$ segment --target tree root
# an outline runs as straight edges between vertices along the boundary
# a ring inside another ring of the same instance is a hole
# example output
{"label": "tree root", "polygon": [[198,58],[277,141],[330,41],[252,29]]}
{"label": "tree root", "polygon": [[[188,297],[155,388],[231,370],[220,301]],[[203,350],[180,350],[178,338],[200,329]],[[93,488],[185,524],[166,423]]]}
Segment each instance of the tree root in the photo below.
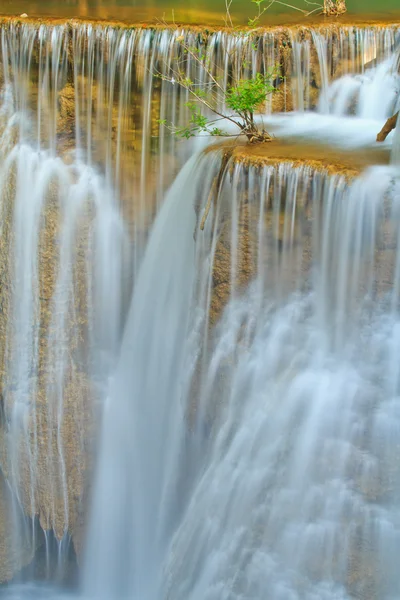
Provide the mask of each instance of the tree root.
{"label": "tree root", "polygon": [[269,142],[273,140],[273,137],[263,130],[261,133],[256,133],[248,135],[248,139],[250,143],[262,143]]}
{"label": "tree root", "polygon": [[396,126],[399,114],[400,111],[388,119],[381,130],[377,135],[376,141],[379,142],[384,142],[387,137],[392,130],[396,128]]}
{"label": "tree root", "polygon": [[323,13],[328,16],[338,16],[345,13],[347,11],[346,4],[345,0],[324,0],[324,8]]}

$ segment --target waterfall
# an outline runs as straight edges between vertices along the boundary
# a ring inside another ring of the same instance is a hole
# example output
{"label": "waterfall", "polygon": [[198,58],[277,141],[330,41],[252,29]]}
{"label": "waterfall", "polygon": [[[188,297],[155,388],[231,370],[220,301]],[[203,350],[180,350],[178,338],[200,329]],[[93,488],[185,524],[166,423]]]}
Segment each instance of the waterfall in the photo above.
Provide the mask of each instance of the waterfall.
{"label": "waterfall", "polygon": [[[323,168],[272,160],[257,168],[209,150],[182,167],[197,145],[171,136],[158,122],[188,123],[187,92],[160,78],[180,66],[204,90],[210,83],[196,60],[183,54],[179,38],[206,55],[226,88],[233,81],[279,66],[277,93],[267,100],[266,113],[301,111],[305,119],[344,117],[351,102],[360,121],[382,119],[398,103],[398,26],[356,27],[342,25],[267,29],[248,36],[227,31],[200,31],[196,28],[129,27],[71,20],[54,24],[14,19],[2,21],[0,39],[0,320],[0,582],[15,578],[69,581],[77,559],[84,564],[84,595],[106,600],[137,597],[145,600],[203,598],[350,598],[364,593],[367,583],[385,600],[399,593],[392,559],[398,547],[395,491],[398,476],[387,444],[396,434],[398,274],[398,176],[395,166],[372,169],[351,182],[349,175],[329,175]],[[374,581],[363,577],[375,555],[384,563],[374,570]],[[384,83],[388,90],[382,103],[377,92]],[[308,467],[300,482],[301,465]]]}
{"label": "waterfall", "polygon": [[17,110],[5,124],[0,147],[6,154],[1,167],[1,256],[2,260],[1,327],[3,339],[1,353],[1,392],[2,404],[0,464],[12,489],[17,507],[26,515],[20,542],[35,548],[38,543],[37,521],[44,531],[53,531],[60,544],[60,561],[64,561],[63,548],[67,551],[69,534],[81,528],[79,503],[70,504],[70,497],[84,498],[84,484],[89,458],[87,433],[93,425],[94,401],[115,360],[122,327],[122,301],[121,276],[126,234],[114,197],[101,176],[88,166],[77,161],[67,165],[49,150],[41,150],[21,140],[7,151],[5,147],[10,141],[10,131],[17,123],[23,131],[25,115]]}
{"label": "waterfall", "polygon": [[[372,30],[368,29],[349,31],[344,28],[330,36],[318,30],[312,31],[311,37],[292,33],[292,39],[294,71],[291,78],[293,113],[286,115],[271,115],[266,122],[270,131],[281,137],[321,140],[328,144],[347,149],[375,146],[377,134],[386,120],[398,111],[400,87],[399,62],[399,35],[396,29]],[[384,146],[391,143],[392,135]]]}
{"label": "waterfall", "polygon": [[[92,536],[89,548],[88,588],[95,598],[125,597],[158,598],[160,593],[159,576],[171,515],[179,505],[179,496],[172,485],[178,474],[185,441],[185,407],[180,398],[182,374],[188,348],[189,311],[193,292],[195,259],[193,235],[196,224],[193,193],[199,186],[203,171],[193,159],[181,173],[170,190],[152,232],[136,284],[118,366],[105,411],[98,483],[94,494],[95,504],[92,520]],[[127,531],[135,531],[133,538]]]}
{"label": "waterfall", "polygon": [[[43,110],[51,111],[51,119],[39,118],[39,135],[44,135],[44,129],[50,126],[48,144],[57,130],[56,114],[59,102],[64,123],[57,123],[65,130],[56,132],[64,139],[73,127],[75,146],[90,161],[101,162],[112,180],[120,183],[123,158],[135,139],[135,146],[149,150],[154,145],[172,144],[160,130],[161,140],[151,138],[158,126],[151,113],[178,124],[189,113],[179,103],[181,93],[178,87],[154,77],[157,73],[168,74],[180,64],[190,78],[205,87],[210,83],[196,60],[183,54],[177,38],[183,37],[186,45],[205,54],[225,86],[233,79],[238,79],[279,67],[289,84],[281,90],[285,98],[278,108],[305,110],[315,107],[316,97],[310,97],[310,85],[324,99],[330,80],[341,75],[363,73],[371,63],[389,58],[398,38],[398,27],[391,25],[379,27],[322,26],[314,29],[303,27],[294,29],[274,28],[249,36],[222,31],[200,33],[191,28],[131,28],[72,21],[59,25],[24,23],[12,20],[2,27],[2,61],[6,67],[4,77],[20,77],[17,83],[22,84],[21,75],[25,75],[22,101],[30,100],[28,92],[34,82],[39,81]],[[111,156],[114,142],[118,142],[114,160]],[[272,100],[267,109],[277,110]]]}
{"label": "waterfall", "polygon": [[324,105],[320,104],[320,112],[331,112],[336,115],[343,115],[355,113],[359,118],[371,118],[384,121],[395,113],[398,105],[400,88],[399,59],[399,53],[394,52],[391,56],[376,66],[372,66],[359,75],[347,75],[335,81],[331,86],[328,93],[328,99]]}
{"label": "waterfall", "polygon": [[[216,168],[214,155],[208,155],[200,161],[191,160],[175,182],[155,223],[136,286],[118,368],[106,410],[86,572],[90,598],[261,598],[268,590],[268,598],[338,598],[365,597],[367,588],[380,598],[392,598],[400,592],[395,557],[400,541],[398,526],[398,453],[392,446],[399,429],[398,391],[399,369],[395,357],[398,347],[399,177],[391,167],[373,168],[351,184],[343,177],[285,163],[258,168],[232,163],[227,168],[204,233],[197,231],[193,247],[194,207],[205,203]],[[209,327],[217,311],[219,323],[212,332]]]}

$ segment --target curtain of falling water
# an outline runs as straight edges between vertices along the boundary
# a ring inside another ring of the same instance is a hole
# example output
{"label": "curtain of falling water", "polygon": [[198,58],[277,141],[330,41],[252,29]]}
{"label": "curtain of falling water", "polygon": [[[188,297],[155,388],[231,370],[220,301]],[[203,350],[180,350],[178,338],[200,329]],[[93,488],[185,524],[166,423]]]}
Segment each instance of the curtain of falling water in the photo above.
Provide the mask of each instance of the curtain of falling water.
{"label": "curtain of falling water", "polygon": [[[129,597],[160,598],[160,566],[175,512],[181,503],[173,484],[180,471],[180,454],[185,444],[185,405],[181,402],[182,370],[187,352],[193,343],[188,334],[189,311],[194,282],[196,259],[193,236],[197,226],[193,192],[187,185],[189,175],[195,191],[203,185],[210,187],[218,157],[206,161],[209,168],[206,175],[204,164],[192,159],[172,186],[152,233],[135,289],[135,295],[131,306],[121,357],[104,416],[104,438],[102,442],[98,486],[94,492],[95,505],[92,515],[92,536],[88,551],[88,591],[98,598]],[[93,578],[93,572],[100,570],[107,571],[108,576]],[[162,256],[164,263],[154,268]],[[120,437],[122,444],[115,444],[116,437]]]}
{"label": "curtain of falling water", "polygon": [[[364,81],[369,81],[368,76],[363,77],[364,73],[380,62],[391,57],[395,46],[398,41],[398,28],[349,28],[343,27],[337,30],[330,28],[326,30],[313,30],[310,35],[302,35],[297,32],[291,32],[290,41],[293,51],[291,81],[293,109],[301,111],[309,110],[316,107],[323,113],[334,112],[330,110],[329,105],[336,93],[335,83],[329,88],[330,80],[342,76],[345,82],[349,81],[353,82],[352,92],[353,98]],[[351,110],[351,101],[346,104],[346,110]]]}
{"label": "curtain of falling water", "polygon": [[[203,47],[217,68],[223,70],[226,86],[231,78],[282,64],[290,83],[283,85],[284,101],[276,109],[312,107],[312,99],[303,100],[307,83],[315,80],[317,87],[326,86],[326,73],[334,77],[342,68],[361,72],[369,59],[386,55],[393,46],[396,27],[376,29],[322,29],[312,37],[308,30],[300,30],[296,38],[271,30],[253,40],[242,40],[220,31],[204,37],[192,31],[142,30],[85,24],[43,25],[9,23],[1,29],[1,228],[1,307],[0,328],[3,339],[1,354],[1,468],[15,497],[16,521],[12,527],[15,561],[10,567],[11,574],[30,561],[35,547],[43,541],[31,517],[36,517],[48,543],[53,533],[58,542],[60,572],[71,534],[78,552],[82,541],[86,494],[86,476],[90,468],[89,451],[97,420],[96,407],[113,372],[134,274],[139,266],[149,226],[167,187],[190,149],[169,137],[157,124],[157,117],[178,123],[186,121],[185,96],[174,86],[153,77],[154,70],[170,74],[176,63],[179,47],[175,38],[184,34],[188,44]],[[204,86],[208,84],[194,62],[185,63],[189,75]],[[282,51],[306,43],[307,49],[297,61]],[[211,281],[201,279],[201,295],[211,303]],[[213,307],[200,318],[215,322],[221,310]],[[239,257],[232,262],[232,272],[243,267]],[[214,252],[218,238],[207,238]],[[206,353],[198,359],[207,364]]]}
{"label": "curtain of falling water", "polygon": [[[329,85],[324,86],[325,92],[319,100],[319,111],[326,114],[330,113],[336,115],[350,115],[354,114],[358,117],[366,119],[376,119],[383,122],[398,111],[400,82],[399,55],[398,47],[400,40],[396,37],[396,43],[389,54],[380,61],[373,59],[362,74],[346,74]],[[381,94],[383,89],[385,93]]]}
{"label": "curtain of falling water", "polygon": [[[399,173],[391,167],[374,168],[349,185],[345,178],[283,163],[259,169],[229,164],[202,233],[198,226],[214,176],[219,172],[214,153],[187,165],[171,189],[150,238],[134,295],[120,359],[106,412],[88,555],[87,590],[91,597],[156,599],[287,598],[343,599],[372,597],[388,600],[400,594],[396,559],[400,544],[398,512],[400,474],[398,465],[399,405]],[[212,333],[208,326],[220,320]]]}
{"label": "curtain of falling water", "polygon": [[[14,494],[16,519],[12,526],[15,547],[7,549],[15,558],[11,573],[30,561],[35,550],[44,541],[37,528],[37,522],[45,533],[45,543],[50,545],[50,531],[59,543],[51,568],[53,575],[62,577],[71,533],[75,534],[74,543],[79,548],[85,497],[85,479],[89,464],[91,431],[95,424],[94,402],[100,395],[116,356],[122,325],[122,262],[128,239],[110,180],[75,151],[67,159],[68,143],[63,137],[71,123],[60,123],[59,94],[68,82],[68,39],[64,27],[11,29],[2,31],[2,54],[3,74],[1,138],[2,285],[1,290],[2,371],[1,468]],[[50,554],[46,563],[50,571]]]}

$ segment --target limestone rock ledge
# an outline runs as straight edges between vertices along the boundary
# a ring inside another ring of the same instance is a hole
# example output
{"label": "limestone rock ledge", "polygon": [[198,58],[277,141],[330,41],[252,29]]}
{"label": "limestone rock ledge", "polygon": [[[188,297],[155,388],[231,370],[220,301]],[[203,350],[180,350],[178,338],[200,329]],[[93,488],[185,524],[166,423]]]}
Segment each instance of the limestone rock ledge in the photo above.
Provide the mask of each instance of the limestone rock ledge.
{"label": "limestone rock ledge", "polygon": [[11,580],[14,576],[18,572],[32,561],[35,550],[29,540],[24,539],[24,530],[18,527],[13,514],[13,509],[12,496],[10,490],[5,481],[3,476],[0,471],[0,584]]}
{"label": "limestone rock ledge", "polygon": [[[207,152],[220,151],[226,164],[224,178],[229,190],[237,190],[236,225],[232,224],[232,207],[229,194],[221,184],[220,193],[215,195],[214,202],[222,202],[225,207],[217,224],[218,234],[212,272],[212,291],[210,309],[210,324],[214,325],[218,322],[234,288],[239,295],[254,277],[262,261],[278,260],[276,255],[287,245],[295,245],[303,254],[301,259],[303,271],[309,268],[308,227],[307,223],[312,181],[318,176],[322,178],[337,177],[348,183],[361,172],[366,165],[377,157],[354,156],[316,148],[287,145],[277,142],[263,144],[211,147]],[[289,235],[285,201],[291,173],[297,170],[299,179],[295,190],[296,202],[295,221],[290,224],[291,240],[287,239]],[[260,203],[263,204],[265,235],[269,245],[264,251],[268,256],[259,256]],[[280,191],[282,204],[279,214],[273,208],[273,196],[276,192],[279,179],[282,187]],[[289,262],[287,268],[294,271],[285,275],[288,280],[296,277],[297,264]],[[237,243],[235,250],[236,267],[232,272],[232,242],[235,238]],[[261,186],[267,175],[266,168],[271,181],[267,190],[261,190]],[[236,235],[232,235],[233,227],[237,227]],[[386,161],[387,157],[382,155],[381,160]],[[260,199],[264,192],[265,197]]]}
{"label": "limestone rock ledge", "polygon": [[[235,351],[225,357],[215,376],[211,395],[207,387],[207,405],[198,410],[198,399],[206,400],[201,391],[203,383],[202,370],[213,352],[214,330],[218,330],[219,322],[226,316],[225,309],[232,297],[239,300],[255,281],[272,302],[280,303],[292,293],[307,287],[311,274],[316,228],[316,206],[326,198],[329,185],[345,191],[368,164],[377,160],[376,156],[354,156],[318,147],[284,144],[278,141],[251,145],[223,144],[209,147],[205,152],[211,155],[210,165],[215,165],[215,152],[220,154],[220,172],[217,165],[212,190],[211,205],[203,232],[199,226],[206,212],[205,203],[208,190],[200,189],[198,193],[202,200],[196,203],[198,214],[197,237],[207,233],[212,236],[213,252],[208,312],[209,318],[209,334],[196,366],[192,383],[191,396],[193,400],[189,408],[188,419],[190,427],[198,418],[208,431],[217,422],[225,387],[225,380],[235,359]],[[389,157],[382,153],[380,160],[385,163]],[[237,347],[246,342],[238,336]],[[244,332],[247,324],[242,323]]]}

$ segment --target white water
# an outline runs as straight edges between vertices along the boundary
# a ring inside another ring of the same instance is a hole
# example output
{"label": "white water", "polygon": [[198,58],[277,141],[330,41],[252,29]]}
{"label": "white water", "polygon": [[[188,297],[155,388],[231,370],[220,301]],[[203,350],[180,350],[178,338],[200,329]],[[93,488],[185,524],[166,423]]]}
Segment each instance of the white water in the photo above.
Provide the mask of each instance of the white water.
{"label": "white water", "polygon": [[[170,191],[150,239],[133,300],[119,366],[104,419],[104,432],[86,572],[89,598],[200,599],[242,598],[343,599],[371,596],[389,600],[400,593],[396,559],[400,543],[398,444],[400,418],[398,349],[400,340],[398,269],[399,172],[386,168],[372,170],[349,188],[344,180],[286,166],[265,168],[261,174],[251,168],[246,187],[243,166],[236,169],[232,184],[225,180],[216,229],[223,226],[225,200],[232,203],[231,241],[238,248],[236,227],[248,210],[260,224],[252,249],[257,249],[258,276],[243,296],[233,297],[210,341],[203,327],[195,340],[187,328],[189,307],[204,318],[204,295],[191,297],[194,260],[192,195],[202,177],[216,168],[206,161],[187,165]],[[186,382],[198,358],[201,377],[195,388]],[[269,228],[262,225],[267,199],[275,197]],[[190,478],[179,479],[186,457]],[[198,276],[209,282],[210,271],[205,267]],[[281,258],[277,252],[278,238],[283,232]],[[197,427],[189,422],[194,403]],[[211,244],[218,262],[218,237]],[[278,221],[283,206],[284,223]],[[244,191],[251,191],[247,205]]]}
{"label": "white water", "polygon": [[[4,397],[7,447],[1,465],[15,498],[14,542],[17,553],[44,541],[47,579],[62,577],[72,535],[77,547],[84,523],[88,448],[108,386],[85,574],[85,594],[110,600],[137,597],[143,600],[202,598],[351,598],[369,595],[389,600],[399,594],[395,564],[398,542],[396,446],[397,420],[398,191],[393,170],[372,171],[349,190],[345,181],[287,165],[257,173],[234,167],[232,187],[226,177],[216,213],[211,210],[204,233],[198,231],[194,206],[206,201],[217,165],[212,157],[187,166],[170,191],[149,242],[137,281],[149,224],[164,196],[165,187],[191,148],[177,145],[164,133],[154,142],[154,110],[158,97],[151,69],[169,70],[176,56],[175,34],[97,26],[23,26],[2,30],[2,58],[5,65],[2,112],[2,226],[6,225],[11,205],[12,234],[7,246],[13,285],[6,331]],[[399,83],[394,67],[397,27],[378,29],[342,28],[336,38],[331,32],[299,32],[291,41],[295,47],[291,86],[296,109],[310,110],[309,82],[319,79],[320,113],[270,117],[280,135],[322,138],[352,148],[370,145],[398,99]],[[219,33],[209,36],[206,49],[227,77],[231,68],[237,77],[277,64],[279,35],[269,31],[255,44]],[[218,328],[211,334],[214,275],[210,267],[220,251],[219,234],[227,221],[230,227],[227,287],[232,299]],[[237,288],[231,281],[241,270],[237,224],[249,218],[251,260],[255,261],[251,288]],[[186,120],[177,88],[163,82],[157,117]],[[54,597],[58,591],[33,585],[3,589],[6,597]],[[329,74],[335,70],[334,57],[347,58],[349,75],[330,85]],[[118,365],[115,371],[132,279],[136,282]],[[60,124],[71,81],[75,115]],[[239,43],[240,53],[232,65],[225,50]],[[132,246],[128,245],[124,221],[132,224]],[[41,283],[43,263],[54,275]],[[171,169],[168,159],[177,149],[179,157]],[[383,103],[378,100],[382,84],[388,90]],[[49,208],[56,212],[55,224],[46,218]],[[184,32],[194,44],[202,44],[192,32]],[[376,58],[378,66],[368,71],[367,62]],[[350,101],[357,114],[346,117]],[[247,191],[251,215],[245,217]],[[199,79],[194,63],[187,70]],[[7,183],[15,177],[11,197]]]}
{"label": "white water", "polygon": [[[82,427],[86,413],[92,412],[96,386],[103,386],[115,360],[122,327],[122,288],[121,281],[126,233],[112,194],[99,174],[78,161],[67,166],[60,158],[45,150],[38,151],[27,143],[20,142],[9,149],[9,127],[26,119],[22,112],[9,115],[0,143],[1,151],[7,155],[0,166],[3,276],[2,303],[3,316],[2,379],[2,469],[14,493],[16,504],[29,517],[36,517],[45,531],[53,530],[59,542],[60,562],[69,545],[68,534],[75,526],[76,508],[69,505],[71,489],[82,495],[89,445]],[[20,524],[18,517],[12,527],[24,529],[18,542],[33,547],[38,543],[36,525],[29,519]],[[71,445],[73,435],[74,454],[65,450]],[[91,298],[90,306],[83,294]]]}
{"label": "white water", "polygon": [[[207,447],[205,467],[200,476],[189,506],[174,537],[167,567],[167,598],[262,598],[267,594],[270,599],[331,599],[366,598],[370,589],[376,598],[395,598],[400,591],[396,561],[400,540],[398,497],[398,439],[400,418],[397,384],[399,372],[392,359],[399,346],[399,322],[384,315],[374,319],[334,352],[326,348],[327,332],[316,324],[317,300],[312,296],[299,296],[277,311],[266,307],[259,311],[260,298],[249,296],[231,308],[216,345],[212,372],[216,371],[218,358],[234,352],[242,323],[250,322],[243,335],[251,340],[245,352],[239,354],[227,377],[229,382],[220,401],[223,408],[215,438]],[[255,308],[257,316],[255,336],[252,331]],[[211,373],[205,385],[216,385]]]}
{"label": "white water", "polygon": [[[400,591],[396,558],[400,542],[398,443],[400,416],[398,352],[399,346],[398,290],[391,285],[398,280],[398,226],[394,229],[395,251],[385,248],[383,199],[391,184],[391,171],[372,171],[347,191],[341,181],[326,182],[309,218],[314,222],[312,273],[305,292],[298,283],[296,293],[275,303],[274,267],[265,267],[252,288],[228,306],[216,332],[208,364],[203,373],[203,404],[219,402],[212,432],[198,461],[198,474],[191,499],[172,540],[165,567],[166,587],[164,598],[239,598],[306,599],[396,598]],[[299,267],[302,249],[290,234],[291,216],[301,209],[301,180],[303,173],[295,186],[293,175],[288,175],[284,230],[289,234],[282,258],[280,277],[291,252]],[[391,194],[391,222],[398,224],[399,184]],[[271,173],[265,178],[276,186],[276,176]],[[388,281],[383,283],[378,274],[382,269]],[[259,242],[266,249],[268,236]],[[302,265],[300,283],[306,273]]]}
{"label": "white water", "polygon": [[[297,101],[298,111],[284,115],[270,116],[266,121],[269,129],[279,137],[298,138],[340,147],[349,150],[376,147],[376,137],[387,119],[396,113],[400,107],[399,38],[392,38],[384,54],[385,58],[380,61],[372,45],[366,49],[365,56],[367,63],[360,73],[350,72],[330,83],[328,76],[328,66],[323,59],[326,54],[326,39],[315,34],[315,46],[319,58],[321,83],[319,99],[315,113],[305,109],[310,108],[309,103],[304,103],[303,99]],[[392,132],[380,147],[390,148],[393,144],[397,146]],[[306,88],[309,89],[310,74],[307,70],[307,77]],[[297,51],[300,65],[301,52],[297,46]],[[308,46],[302,45],[302,54]]]}
{"label": "white water", "polygon": [[347,75],[335,81],[329,88],[328,93],[327,106],[320,102],[319,111],[342,116],[354,112],[358,118],[373,118],[383,121],[395,113],[399,97],[400,83],[400,76],[398,72],[399,54],[394,54],[376,67],[368,69],[364,74],[353,76]]}
{"label": "white water", "polygon": [[[152,232],[136,284],[118,366],[105,409],[98,481],[94,493],[95,504],[91,519],[92,533],[88,549],[88,593],[97,598],[125,597],[160,598],[160,571],[174,516],[179,511],[180,495],[175,488],[180,472],[186,439],[185,404],[181,395],[185,387],[185,372],[188,367],[187,353],[192,344],[189,326],[190,309],[195,279],[195,247],[193,238],[196,222],[194,206],[195,192],[203,182],[206,188],[212,184],[210,178],[193,158],[183,170],[170,190]],[[119,550],[110,554],[110,546]],[[187,186],[188,177],[192,185]]]}

